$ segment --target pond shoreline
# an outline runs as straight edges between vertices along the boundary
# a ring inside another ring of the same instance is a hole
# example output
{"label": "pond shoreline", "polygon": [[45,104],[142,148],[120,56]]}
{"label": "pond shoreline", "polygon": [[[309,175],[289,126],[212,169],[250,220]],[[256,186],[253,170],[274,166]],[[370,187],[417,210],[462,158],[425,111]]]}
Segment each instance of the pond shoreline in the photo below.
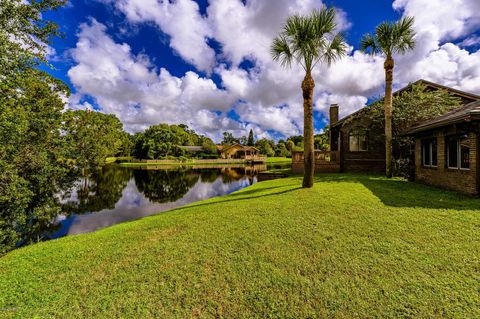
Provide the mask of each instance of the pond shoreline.
{"label": "pond shoreline", "polygon": [[220,164],[168,165],[138,165],[132,162],[127,165],[112,163],[106,165],[89,179],[87,185],[83,181],[76,184],[72,189],[65,192],[62,199],[62,213],[58,217],[52,228],[46,229],[47,239],[95,231],[102,228],[151,215],[209,198],[226,195],[233,191],[256,184],[258,176],[261,180],[283,177],[283,176],[269,174],[260,176],[261,172],[266,172],[270,169],[281,168],[282,164],[259,164],[254,165],[242,163]]}
{"label": "pond shoreline", "polygon": [[111,164],[115,163],[125,167],[138,166],[160,165],[171,166],[182,166],[205,165],[222,165],[239,164],[243,165],[262,164],[284,164],[291,163],[291,158],[286,158],[273,157],[269,158],[266,158],[266,160],[257,161],[237,159],[189,159],[188,161],[170,160],[152,160],[128,159],[121,159],[111,158],[107,159],[106,164]]}

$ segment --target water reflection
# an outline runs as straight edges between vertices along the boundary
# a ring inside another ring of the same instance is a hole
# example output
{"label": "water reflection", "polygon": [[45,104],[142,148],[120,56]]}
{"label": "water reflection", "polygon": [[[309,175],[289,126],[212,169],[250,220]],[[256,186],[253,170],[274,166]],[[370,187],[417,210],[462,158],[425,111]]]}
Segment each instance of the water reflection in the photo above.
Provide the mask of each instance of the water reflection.
{"label": "water reflection", "polygon": [[266,166],[262,166],[247,167],[197,168],[177,168],[167,167],[153,169],[152,167],[131,169],[117,166],[109,166],[100,171],[88,181],[79,181],[74,191],[63,195],[63,214],[56,219],[61,228],[49,237],[54,238],[70,235],[90,232],[119,223],[140,218],[198,201],[227,194],[253,184],[257,181],[256,174],[260,171],[266,170]]}

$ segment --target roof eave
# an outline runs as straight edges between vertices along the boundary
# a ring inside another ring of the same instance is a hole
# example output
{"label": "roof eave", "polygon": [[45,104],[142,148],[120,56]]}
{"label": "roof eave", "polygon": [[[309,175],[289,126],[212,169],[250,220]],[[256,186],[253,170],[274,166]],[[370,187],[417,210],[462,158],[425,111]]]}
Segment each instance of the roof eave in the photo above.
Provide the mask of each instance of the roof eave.
{"label": "roof eave", "polygon": [[403,134],[401,135],[415,135],[415,134],[435,129],[446,126],[460,123],[464,122],[468,122],[472,120],[472,118],[470,114],[465,114],[465,115],[454,118],[447,120],[425,125],[415,127],[409,130]]}

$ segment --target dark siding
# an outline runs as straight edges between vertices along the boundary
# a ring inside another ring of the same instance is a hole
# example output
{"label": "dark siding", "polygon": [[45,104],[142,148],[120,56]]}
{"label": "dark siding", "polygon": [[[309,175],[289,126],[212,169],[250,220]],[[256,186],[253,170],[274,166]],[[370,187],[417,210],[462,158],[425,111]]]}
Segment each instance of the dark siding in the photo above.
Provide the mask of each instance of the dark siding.
{"label": "dark siding", "polygon": [[[383,128],[372,125],[371,120],[365,117],[357,117],[347,122],[342,125],[341,132],[341,159],[342,172],[362,172],[383,174],[385,171],[385,149]],[[358,129],[367,129],[368,145],[368,151],[351,152],[349,149],[349,135],[351,131],[357,130]]]}

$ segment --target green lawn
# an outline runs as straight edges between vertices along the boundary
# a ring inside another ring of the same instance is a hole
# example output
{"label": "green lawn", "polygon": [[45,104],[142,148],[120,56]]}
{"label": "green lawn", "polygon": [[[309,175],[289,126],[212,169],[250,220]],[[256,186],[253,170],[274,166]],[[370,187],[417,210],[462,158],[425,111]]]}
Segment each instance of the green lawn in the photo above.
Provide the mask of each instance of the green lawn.
{"label": "green lawn", "polygon": [[353,175],[324,175],[318,177],[314,189],[300,189],[301,178],[296,177],[264,182],[225,197],[213,199],[133,222],[121,224],[90,234],[75,236],[38,244],[13,251],[0,259],[0,318],[171,318],[352,318],[480,318],[480,200],[399,180]]}
{"label": "green lawn", "polygon": [[267,157],[267,164],[282,163],[291,163],[292,161],[292,159],[291,158],[281,157]]}

